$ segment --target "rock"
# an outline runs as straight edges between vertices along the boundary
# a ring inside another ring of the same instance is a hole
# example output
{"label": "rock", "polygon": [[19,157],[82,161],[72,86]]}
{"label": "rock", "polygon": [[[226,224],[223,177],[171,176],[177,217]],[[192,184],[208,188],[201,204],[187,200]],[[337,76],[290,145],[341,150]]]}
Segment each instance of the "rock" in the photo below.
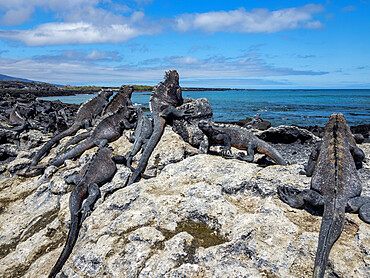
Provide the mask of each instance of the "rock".
{"label": "rock", "polygon": [[22,169],[23,169],[29,165],[30,161],[29,159],[25,158],[21,159],[18,159],[9,163],[8,166],[8,170],[10,173],[14,173]]}
{"label": "rock", "polygon": [[[178,162],[188,157],[199,153],[199,151],[195,148],[183,141],[180,136],[173,132],[170,126],[166,126],[164,132],[160,141],[149,158],[148,165],[146,169],[145,174],[152,176],[156,176],[166,165]],[[141,155],[137,154],[133,160],[133,165],[135,169],[137,163],[140,159]],[[130,143],[128,141],[124,144],[128,146]]]}
{"label": "rock", "polygon": [[361,134],[354,134],[354,137],[357,144],[361,144],[363,143],[365,139],[363,135]]}
{"label": "rock", "polygon": [[238,125],[247,128],[251,128],[259,130],[266,130],[271,127],[271,122],[267,121],[262,119],[260,113],[258,113],[252,118],[246,117],[246,119],[240,120],[237,122],[235,123]]}
{"label": "rock", "polygon": [[[200,153],[167,126],[149,161],[147,173],[156,177],[125,186],[130,172],[124,165],[119,165],[115,178],[101,188],[102,195],[81,227],[78,239],[71,255],[61,271],[69,277],[285,277],[311,277],[314,263],[321,220],[320,211],[295,210],[277,198],[276,189],[278,185],[292,186],[299,189],[309,188],[310,178],[300,174],[311,148],[317,139],[312,133],[295,128],[284,127],[274,128],[280,143],[274,144],[284,156],[294,160],[292,165],[261,167],[257,164]],[[0,226],[0,277],[46,277],[62,251],[70,224],[69,198],[72,187],[64,182],[65,177],[80,170],[89,160],[97,149],[93,147],[76,160],[67,160],[65,165],[60,167],[48,167],[43,176],[25,179],[16,175],[1,179],[0,188],[0,223],[5,223]],[[331,251],[327,273],[327,277],[370,277],[370,271],[368,266],[370,249],[370,225],[362,222],[357,215],[347,213],[343,232]],[[363,194],[370,195],[370,144],[364,142],[361,147],[366,155],[364,166],[359,172],[363,185]],[[116,155],[123,155],[131,149],[132,145],[127,139],[131,131],[126,131],[122,137],[110,144]],[[27,153],[22,149],[11,163],[3,163],[7,170],[10,165],[20,165],[27,160]],[[56,147],[42,160],[43,164],[55,156]],[[271,129],[259,133],[273,136]],[[67,143],[72,137],[61,140],[61,144]],[[287,139],[295,142],[286,144]],[[35,147],[27,152],[35,152]],[[136,161],[141,157],[138,153]]]}
{"label": "rock", "polygon": [[278,127],[272,127],[267,130],[256,135],[260,138],[265,141],[275,143],[282,143],[286,144],[293,143],[299,140],[302,143],[316,141],[320,140],[316,136],[307,130],[294,126],[288,126],[282,125]]}

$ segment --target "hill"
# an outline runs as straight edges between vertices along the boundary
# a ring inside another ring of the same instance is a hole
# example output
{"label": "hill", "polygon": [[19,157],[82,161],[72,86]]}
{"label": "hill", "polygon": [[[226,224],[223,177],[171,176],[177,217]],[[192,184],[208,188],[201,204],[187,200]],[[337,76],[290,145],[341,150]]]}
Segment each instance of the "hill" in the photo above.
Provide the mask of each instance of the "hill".
{"label": "hill", "polygon": [[28,82],[32,82],[32,80],[25,79],[21,78],[14,77],[1,74],[0,75],[0,81],[19,81]]}

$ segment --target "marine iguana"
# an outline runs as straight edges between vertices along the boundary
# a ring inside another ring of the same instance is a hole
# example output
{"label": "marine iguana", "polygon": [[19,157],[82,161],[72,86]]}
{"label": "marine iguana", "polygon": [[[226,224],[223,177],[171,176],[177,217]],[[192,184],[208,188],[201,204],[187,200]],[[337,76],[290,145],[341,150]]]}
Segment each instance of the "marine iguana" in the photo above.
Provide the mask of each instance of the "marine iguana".
{"label": "marine iguana", "polygon": [[[125,86],[121,86],[119,92],[115,95],[113,97],[104,108],[101,114],[103,118],[107,116],[117,112],[121,107],[126,106],[132,106],[131,96],[133,91],[134,91],[134,87],[130,85],[123,85]],[[73,138],[59,151],[58,150],[58,155],[62,154],[63,153],[72,145],[74,145],[85,139],[89,137],[92,131],[88,131],[86,132],[78,135]]]}
{"label": "marine iguana", "polygon": [[104,109],[102,113],[103,116],[108,114],[115,113],[120,107],[125,106],[132,106],[132,104],[131,97],[134,90],[134,87],[130,85],[125,85],[120,87],[119,91],[109,102]]}
{"label": "marine iguana", "polygon": [[270,145],[257,137],[249,131],[247,129],[237,126],[213,123],[208,121],[201,121],[197,124],[206,136],[205,140],[201,146],[201,151],[207,154],[210,144],[221,144],[222,146],[221,154],[224,156],[231,153],[231,147],[243,150],[247,150],[248,155],[239,157],[241,159],[249,162],[253,161],[255,152],[257,152],[265,154],[278,164],[283,165],[287,165],[284,159],[279,152]]}
{"label": "marine iguana", "polygon": [[183,104],[181,87],[179,85],[179,76],[176,70],[171,70],[166,72],[164,80],[157,85],[151,95],[149,103],[150,109],[153,116],[153,132],[143,152],[140,160],[136,169],[131,176],[128,185],[129,185],[139,180],[147,165],[151,154],[158,143],[163,133],[167,120],[172,117],[181,117],[186,116],[189,111],[180,111],[175,108]]}
{"label": "marine iguana", "polygon": [[109,99],[112,95],[112,91],[106,91],[102,90],[97,96],[87,101],[81,105],[77,112],[75,120],[71,127],[64,131],[56,135],[51,139],[43,145],[43,147],[34,155],[33,159],[26,172],[29,172],[40,160],[58,141],[67,136],[75,134],[79,129],[83,127],[87,128],[90,122],[95,119],[95,117],[101,113]]}
{"label": "marine iguana", "polygon": [[26,120],[20,113],[18,109],[18,104],[16,104],[11,111],[9,115],[9,123],[12,125],[16,125],[20,126],[24,125],[24,124]]}
{"label": "marine iguana", "polygon": [[129,141],[133,143],[132,150],[125,155],[127,162],[127,167],[134,171],[133,167],[131,165],[133,157],[139,152],[141,148],[145,149],[145,145],[146,145],[153,131],[152,123],[148,116],[144,113],[140,107],[136,108],[137,119],[136,126],[133,134],[130,138]]}
{"label": "marine iguana", "polygon": [[[95,146],[104,146],[106,143],[114,141],[120,137],[124,129],[129,129],[134,127],[134,124],[130,123],[134,121],[134,109],[131,107],[124,107],[126,106],[120,108],[117,112],[111,115],[104,118],[93,130],[91,136],[64,154],[50,162],[48,166],[52,165],[57,167],[62,165],[65,161],[65,160],[74,158],[82,154],[87,150]],[[43,173],[46,167],[47,166],[41,166],[33,172],[27,174],[21,174],[21,176],[29,177],[38,175]]]}
{"label": "marine iguana", "polygon": [[99,187],[108,182],[112,179],[117,170],[115,162],[112,154],[112,150],[108,147],[101,147],[92,159],[88,168],[83,176],[72,191],[69,200],[69,207],[71,215],[71,223],[70,228],[64,248],[53,268],[49,276],[50,277],[55,277],[62,268],[71,253],[74,246],[77,240],[80,227],[82,223],[90,213],[93,206],[96,201],[100,196],[100,192]]}
{"label": "marine iguana", "polygon": [[302,191],[287,187],[280,186],[276,189],[282,201],[295,208],[302,208],[307,204],[324,207],[324,211],[319,236],[318,245],[314,267],[313,277],[324,277],[325,270],[330,252],[333,245],[340,235],[343,229],[345,221],[345,211],[358,212],[361,219],[367,223],[370,223],[370,197],[360,197],[362,188],[351,151],[357,148],[349,127],[346,123],[345,115],[338,113],[334,113],[329,118],[324,130],[324,136],[320,147],[313,150],[309,159],[310,169],[307,174],[310,175],[312,170],[311,187]]}

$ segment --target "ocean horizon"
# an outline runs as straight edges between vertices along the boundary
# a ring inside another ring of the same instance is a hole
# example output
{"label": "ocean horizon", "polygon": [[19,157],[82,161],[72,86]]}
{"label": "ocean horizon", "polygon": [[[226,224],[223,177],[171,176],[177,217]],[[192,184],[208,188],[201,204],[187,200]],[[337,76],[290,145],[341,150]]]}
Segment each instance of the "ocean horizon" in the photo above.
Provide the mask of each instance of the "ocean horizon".
{"label": "ocean horizon", "polygon": [[[248,117],[252,117],[259,112],[263,119],[271,122],[273,126],[284,125],[317,126],[324,126],[329,116],[333,113],[338,112],[342,113],[346,116],[348,124],[352,126],[370,123],[370,89],[273,89],[269,90],[255,89],[240,89],[236,90],[214,91],[183,91],[183,97],[196,99],[204,97],[208,99],[212,107],[215,121],[228,122],[233,122]],[[65,103],[71,103],[80,104],[92,97],[91,93],[71,96],[47,97],[39,98],[45,100],[59,100]],[[139,105],[145,108],[149,108],[149,101],[151,92],[134,92],[131,99],[135,105]]]}

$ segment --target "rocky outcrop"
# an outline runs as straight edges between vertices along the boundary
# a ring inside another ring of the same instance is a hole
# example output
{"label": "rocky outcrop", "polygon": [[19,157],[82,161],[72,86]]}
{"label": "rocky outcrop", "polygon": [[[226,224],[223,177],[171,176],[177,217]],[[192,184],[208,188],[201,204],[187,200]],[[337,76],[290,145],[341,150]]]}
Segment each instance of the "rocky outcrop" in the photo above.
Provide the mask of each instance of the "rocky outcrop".
{"label": "rocky outcrop", "polygon": [[8,94],[14,97],[22,97],[27,94],[30,96],[37,97],[60,96],[65,96],[79,94],[92,94],[98,92],[99,88],[92,87],[81,90],[77,90],[70,87],[69,86],[63,87],[52,84],[42,82],[38,82],[32,81],[33,82],[17,81],[0,81],[0,93]]}
{"label": "rocky outcrop", "polygon": [[[102,196],[95,205],[95,209],[82,225],[78,239],[73,251],[62,270],[69,277],[311,277],[321,219],[320,212],[293,209],[278,199],[275,186],[284,185],[304,189],[309,187],[310,178],[299,174],[303,167],[302,162],[286,166],[271,166],[263,168],[257,164],[198,153],[197,149],[182,140],[170,127],[166,127],[163,136],[150,158],[146,173],[156,177],[124,187],[131,171],[123,165],[117,165],[118,170],[113,180],[101,188]],[[86,152],[76,161],[67,160],[66,166],[59,168],[50,166],[40,178],[24,179],[9,172],[9,165],[5,163],[0,186],[0,223],[5,223],[0,226],[0,277],[46,277],[57,259],[63,247],[70,222],[68,201],[72,188],[63,181],[65,177],[79,170],[96,152],[95,148]],[[370,225],[363,223],[355,214],[347,214],[343,233],[332,249],[327,270],[328,277],[370,277]],[[370,144],[365,143],[360,147],[365,151],[367,161],[359,172],[364,187],[363,195],[370,195]],[[128,141],[129,131],[119,139],[111,144],[116,155],[127,153],[133,145]],[[12,165],[24,163],[24,153],[12,161]],[[291,144],[285,144],[285,148],[292,158]],[[296,147],[297,156],[309,156]],[[310,146],[309,141],[297,143],[303,146]],[[51,152],[44,160],[50,159],[55,154]],[[64,138],[60,144],[64,144],[71,138]]]}

